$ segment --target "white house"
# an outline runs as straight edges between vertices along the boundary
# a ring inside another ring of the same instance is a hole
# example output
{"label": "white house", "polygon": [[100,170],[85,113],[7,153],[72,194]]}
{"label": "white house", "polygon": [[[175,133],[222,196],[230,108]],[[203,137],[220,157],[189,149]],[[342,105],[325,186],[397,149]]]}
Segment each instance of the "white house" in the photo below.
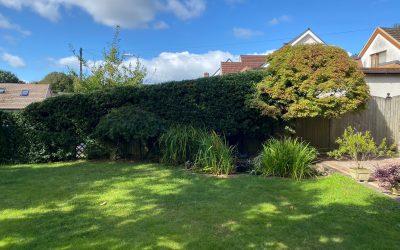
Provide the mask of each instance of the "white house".
{"label": "white house", "polygon": [[365,79],[370,88],[371,95],[383,97],[400,95],[400,28],[384,28],[378,27],[374,32],[360,53],[358,59],[359,64],[365,74]]}

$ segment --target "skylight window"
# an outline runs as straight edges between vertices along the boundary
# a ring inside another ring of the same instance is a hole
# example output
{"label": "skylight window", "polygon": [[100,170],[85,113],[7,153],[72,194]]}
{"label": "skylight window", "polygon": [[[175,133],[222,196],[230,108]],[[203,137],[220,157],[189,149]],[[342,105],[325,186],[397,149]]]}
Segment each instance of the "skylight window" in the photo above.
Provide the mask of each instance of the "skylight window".
{"label": "skylight window", "polygon": [[22,90],[20,96],[28,96],[29,94],[29,90]]}
{"label": "skylight window", "polygon": [[0,88],[0,94],[4,94],[6,91],[6,89],[4,88]]}

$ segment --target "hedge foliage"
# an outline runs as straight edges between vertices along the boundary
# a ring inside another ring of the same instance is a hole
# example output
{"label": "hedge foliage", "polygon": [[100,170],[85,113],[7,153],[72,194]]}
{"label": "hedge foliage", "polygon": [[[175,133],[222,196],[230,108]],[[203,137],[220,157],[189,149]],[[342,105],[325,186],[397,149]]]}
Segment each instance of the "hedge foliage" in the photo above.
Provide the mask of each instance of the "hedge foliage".
{"label": "hedge foliage", "polygon": [[0,164],[9,163],[13,162],[14,160],[18,158],[18,143],[17,141],[18,129],[16,125],[15,117],[10,113],[0,111]]}
{"label": "hedge foliage", "polygon": [[31,104],[21,114],[21,121],[29,138],[28,153],[30,161],[53,161],[74,159],[76,146],[92,136],[97,125],[102,117],[106,115],[113,109],[128,105],[132,105],[141,110],[151,113],[170,124],[192,125],[223,134],[234,143],[240,142],[241,138],[262,135],[266,138],[273,133],[279,121],[261,115],[260,111],[252,106],[252,101],[256,94],[256,84],[266,76],[264,71],[252,71],[246,73],[224,76],[205,78],[152,85],[146,85],[134,87],[118,87],[90,93],[64,95],[47,99],[40,103]]}

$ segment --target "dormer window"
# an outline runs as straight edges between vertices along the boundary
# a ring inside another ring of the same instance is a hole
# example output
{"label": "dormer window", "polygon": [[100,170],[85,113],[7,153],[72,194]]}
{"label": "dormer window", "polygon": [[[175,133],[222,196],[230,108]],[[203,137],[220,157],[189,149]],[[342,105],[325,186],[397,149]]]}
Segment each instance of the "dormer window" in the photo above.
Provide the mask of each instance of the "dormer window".
{"label": "dormer window", "polygon": [[382,51],[384,52],[376,53],[371,55],[371,67],[374,68],[378,67],[382,64],[386,62],[386,51]]}
{"label": "dormer window", "polygon": [[0,94],[5,94],[6,93],[6,89],[4,88],[0,88]]}
{"label": "dormer window", "polygon": [[20,96],[28,96],[29,94],[29,90],[22,90],[20,94]]}

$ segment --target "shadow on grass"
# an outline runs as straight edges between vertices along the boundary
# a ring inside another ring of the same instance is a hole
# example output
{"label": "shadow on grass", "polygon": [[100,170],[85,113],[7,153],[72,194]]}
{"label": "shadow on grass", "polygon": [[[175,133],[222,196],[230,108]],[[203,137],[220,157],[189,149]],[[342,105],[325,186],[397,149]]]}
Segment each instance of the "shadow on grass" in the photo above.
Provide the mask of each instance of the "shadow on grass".
{"label": "shadow on grass", "polygon": [[74,249],[80,248],[161,249],[239,249],[332,248],[395,249],[400,243],[400,208],[397,203],[342,176],[332,176],[327,178],[297,182],[289,180],[244,176],[227,179],[191,174],[184,171],[153,164],[109,163],[93,163],[80,162],[64,164],[15,166],[0,167],[0,248],[17,248],[38,249],[51,248]]}

